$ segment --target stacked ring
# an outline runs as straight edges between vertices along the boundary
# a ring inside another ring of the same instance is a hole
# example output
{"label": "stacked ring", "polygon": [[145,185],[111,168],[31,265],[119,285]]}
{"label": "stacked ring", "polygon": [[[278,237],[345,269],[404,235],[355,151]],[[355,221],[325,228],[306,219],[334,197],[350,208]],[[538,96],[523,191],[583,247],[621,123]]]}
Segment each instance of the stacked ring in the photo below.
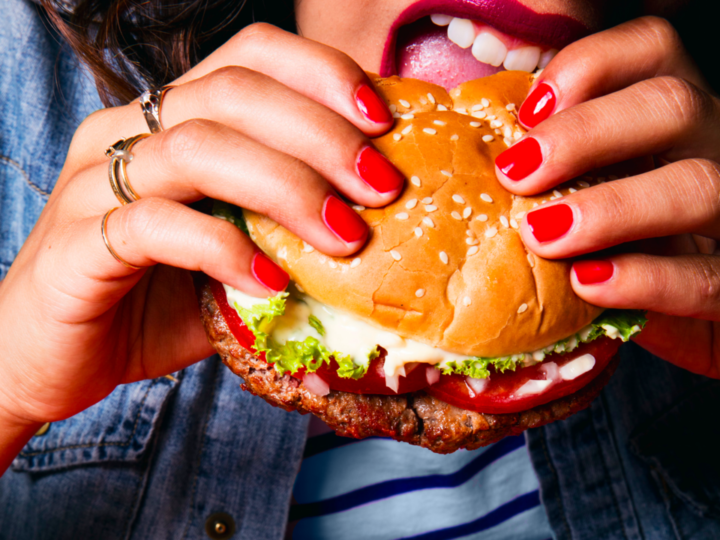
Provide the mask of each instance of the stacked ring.
{"label": "stacked ring", "polygon": [[151,135],[146,133],[137,135],[126,139],[124,138],[111,145],[104,153],[110,158],[109,170],[108,174],[111,187],[115,195],[121,204],[125,205],[140,199],[140,196],[135,192],[130,183],[127,174],[126,166],[133,158],[131,151],[132,147],[139,141]]}
{"label": "stacked ring", "polygon": [[144,267],[135,266],[129,263],[120,257],[117,253],[112,247],[109,241],[107,233],[107,223],[110,216],[118,207],[114,207],[107,212],[104,216],[101,223],[101,232],[103,240],[108,250],[113,257],[120,263],[124,266],[136,270],[138,270]]}

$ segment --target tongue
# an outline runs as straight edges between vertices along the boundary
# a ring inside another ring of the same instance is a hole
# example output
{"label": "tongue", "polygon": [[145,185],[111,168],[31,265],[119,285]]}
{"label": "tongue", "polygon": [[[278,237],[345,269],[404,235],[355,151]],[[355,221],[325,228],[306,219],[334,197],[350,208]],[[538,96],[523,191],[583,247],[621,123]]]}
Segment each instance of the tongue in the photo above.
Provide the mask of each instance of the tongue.
{"label": "tongue", "polygon": [[403,27],[398,36],[396,58],[397,74],[402,77],[419,79],[442,86],[449,90],[464,82],[494,74],[505,69],[480,62],[472,56],[471,48],[462,49],[447,38],[447,28],[434,25],[427,18],[413,24]]}

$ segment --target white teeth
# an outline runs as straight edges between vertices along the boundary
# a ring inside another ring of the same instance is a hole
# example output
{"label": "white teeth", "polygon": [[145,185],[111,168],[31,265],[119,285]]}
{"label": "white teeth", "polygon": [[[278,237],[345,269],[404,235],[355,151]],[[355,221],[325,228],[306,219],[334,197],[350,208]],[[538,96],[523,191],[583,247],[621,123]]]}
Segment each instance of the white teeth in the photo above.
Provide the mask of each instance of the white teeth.
{"label": "white teeth", "polygon": [[472,50],[472,54],[478,61],[489,64],[496,67],[502,64],[508,52],[506,46],[497,38],[493,35],[487,32],[481,32],[474,40]]}
{"label": "white teeth", "polygon": [[544,69],[555,56],[557,55],[558,51],[557,49],[552,49],[544,52],[540,55],[538,67]]}
{"label": "white teeth", "polygon": [[538,64],[540,58],[541,52],[540,48],[532,46],[530,47],[524,47],[512,50],[508,52],[503,64],[506,69],[510,71],[511,70],[530,72],[534,71]]}
{"label": "white teeth", "polygon": [[453,18],[452,16],[441,14],[432,14],[431,17],[431,21],[436,25],[441,26],[445,26],[449,25]]}
{"label": "white teeth", "polygon": [[470,20],[457,18],[453,18],[448,27],[448,39],[452,41],[462,48],[467,48],[471,46],[475,37],[475,31],[472,23]]}

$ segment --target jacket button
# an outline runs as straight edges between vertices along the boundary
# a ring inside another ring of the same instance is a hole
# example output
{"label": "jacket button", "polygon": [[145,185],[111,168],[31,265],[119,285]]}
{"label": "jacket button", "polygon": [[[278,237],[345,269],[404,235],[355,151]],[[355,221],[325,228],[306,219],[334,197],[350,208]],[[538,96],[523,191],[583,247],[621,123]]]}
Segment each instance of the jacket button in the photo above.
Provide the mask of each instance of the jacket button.
{"label": "jacket button", "polygon": [[45,435],[48,431],[50,427],[51,423],[45,423],[35,434],[34,436],[41,436]]}
{"label": "jacket button", "polygon": [[212,540],[223,540],[231,538],[235,532],[235,523],[233,519],[229,514],[222,512],[217,512],[208,517],[205,523],[205,532]]}

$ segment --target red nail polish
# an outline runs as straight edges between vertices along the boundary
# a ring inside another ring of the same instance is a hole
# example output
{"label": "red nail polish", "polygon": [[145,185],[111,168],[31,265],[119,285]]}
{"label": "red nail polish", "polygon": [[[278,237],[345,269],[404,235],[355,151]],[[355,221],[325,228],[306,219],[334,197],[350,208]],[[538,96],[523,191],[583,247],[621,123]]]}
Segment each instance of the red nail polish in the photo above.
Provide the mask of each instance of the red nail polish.
{"label": "red nail polish", "polygon": [[614,272],[614,266],[611,261],[599,260],[586,260],[573,263],[573,269],[578,280],[581,284],[586,285],[596,284],[604,282],[610,279]]}
{"label": "red nail polish", "polygon": [[342,240],[347,243],[353,243],[364,239],[368,230],[367,225],[361,217],[353,210],[334,195],[329,195],[325,202],[323,210],[323,219],[328,228]]}
{"label": "red nail polish", "polygon": [[289,275],[268,257],[264,254],[260,252],[256,252],[251,263],[251,268],[254,278],[264,286],[275,291],[281,291],[285,290],[289,282]]}
{"label": "red nail polish", "polygon": [[522,180],[539,168],[543,161],[542,152],[540,146],[536,139],[532,138],[527,138],[521,140],[517,143],[496,157],[495,164],[509,179],[516,181]]}
{"label": "red nail polish", "polygon": [[523,125],[529,128],[533,128],[551,115],[554,110],[557,100],[552,87],[545,83],[540,83],[526,99],[523,103],[518,113],[518,118]]}
{"label": "red nail polish", "polygon": [[571,208],[565,204],[558,204],[535,210],[527,214],[527,221],[531,231],[536,239],[540,242],[547,242],[558,239],[569,231],[573,223],[573,213]]}
{"label": "red nail polish", "polygon": [[363,149],[360,153],[357,162],[357,170],[360,177],[371,187],[377,192],[382,194],[398,190],[402,188],[404,181],[404,176],[395,167],[391,162],[375,149],[368,146]]}
{"label": "red nail polish", "polygon": [[375,92],[369,85],[363,84],[358,90],[356,94],[356,102],[359,109],[368,120],[375,123],[387,123],[392,122],[393,118],[391,113],[387,105]]}

